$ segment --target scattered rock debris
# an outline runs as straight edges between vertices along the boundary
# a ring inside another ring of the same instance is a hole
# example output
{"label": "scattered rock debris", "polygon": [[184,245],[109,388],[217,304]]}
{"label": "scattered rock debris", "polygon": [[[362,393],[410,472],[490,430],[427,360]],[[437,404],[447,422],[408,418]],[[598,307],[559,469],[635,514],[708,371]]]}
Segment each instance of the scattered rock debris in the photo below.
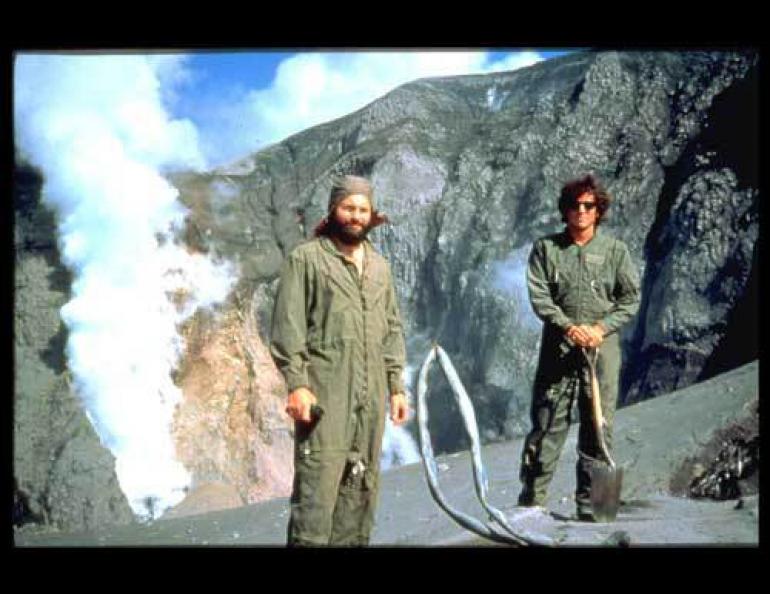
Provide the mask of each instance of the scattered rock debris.
{"label": "scattered rock debris", "polygon": [[717,431],[704,443],[698,455],[685,460],[670,482],[670,492],[675,495],[701,499],[710,499],[720,501],[737,499],[758,494],[759,488],[759,431],[758,398],[748,406],[747,414],[725,427]]}
{"label": "scattered rock debris", "polygon": [[726,500],[739,498],[744,494],[741,488],[741,482],[753,475],[759,469],[759,435],[747,441],[741,438],[734,439],[722,443],[722,448],[714,461],[703,473],[694,477],[689,487],[689,495],[695,498],[709,498],[717,500]]}

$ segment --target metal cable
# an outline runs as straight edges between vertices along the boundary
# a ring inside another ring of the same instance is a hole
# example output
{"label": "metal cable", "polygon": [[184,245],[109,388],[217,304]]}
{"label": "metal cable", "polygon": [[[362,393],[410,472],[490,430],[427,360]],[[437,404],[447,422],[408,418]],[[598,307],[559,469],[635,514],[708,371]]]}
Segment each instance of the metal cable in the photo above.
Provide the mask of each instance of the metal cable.
{"label": "metal cable", "polygon": [[[555,542],[551,539],[529,534],[522,534],[511,526],[502,512],[490,504],[487,497],[488,481],[481,457],[481,443],[473,405],[447,354],[438,344],[434,344],[424,362],[419,374],[417,408],[421,452],[431,493],[434,499],[452,518],[465,528],[490,539],[524,546],[529,545],[553,546]],[[483,523],[451,507],[441,493],[438,484],[436,466],[427,425],[427,376],[429,368],[437,354],[442,368],[448,380],[457,401],[471,445],[474,484],[477,496],[481,504],[492,520],[504,529],[507,534],[502,533],[488,523]]]}

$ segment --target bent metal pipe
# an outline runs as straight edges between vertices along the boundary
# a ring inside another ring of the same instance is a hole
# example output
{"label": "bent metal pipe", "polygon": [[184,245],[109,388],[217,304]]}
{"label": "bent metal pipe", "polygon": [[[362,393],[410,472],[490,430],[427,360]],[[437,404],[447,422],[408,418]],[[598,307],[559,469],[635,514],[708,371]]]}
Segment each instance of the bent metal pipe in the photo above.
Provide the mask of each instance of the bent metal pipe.
{"label": "bent metal pipe", "polygon": [[[493,541],[519,545],[555,546],[555,542],[551,539],[537,535],[528,534],[511,526],[502,512],[490,504],[487,497],[488,481],[481,457],[481,445],[477,423],[472,403],[448,355],[438,344],[434,344],[424,362],[419,373],[418,386],[417,411],[421,452],[430,492],[437,504],[454,520],[464,528]],[[440,491],[437,477],[438,473],[428,428],[427,389],[427,376],[430,367],[437,355],[441,366],[451,387],[462,416],[465,428],[471,442],[473,475],[476,494],[483,508],[489,514],[491,522],[482,522],[452,507]]]}

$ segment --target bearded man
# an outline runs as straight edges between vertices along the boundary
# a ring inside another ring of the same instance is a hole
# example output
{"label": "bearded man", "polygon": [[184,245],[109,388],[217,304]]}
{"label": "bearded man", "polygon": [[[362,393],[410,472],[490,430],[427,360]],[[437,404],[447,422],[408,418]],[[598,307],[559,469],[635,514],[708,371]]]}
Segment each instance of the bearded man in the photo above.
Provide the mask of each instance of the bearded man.
{"label": "bearded man", "polygon": [[388,221],[374,207],[372,185],[364,178],[347,175],[335,181],[330,193],[328,213],[315,230],[315,237],[293,249],[283,266],[272,318],[271,356],[286,380],[289,393],[286,411],[295,421],[294,477],[288,533],[288,546],[344,545],[361,547],[369,543],[378,498],[379,464],[385,420],[386,394],[390,396],[390,419],[398,426],[409,416],[402,378],[405,356],[403,330],[389,264],[374,248],[366,236],[375,227]]}

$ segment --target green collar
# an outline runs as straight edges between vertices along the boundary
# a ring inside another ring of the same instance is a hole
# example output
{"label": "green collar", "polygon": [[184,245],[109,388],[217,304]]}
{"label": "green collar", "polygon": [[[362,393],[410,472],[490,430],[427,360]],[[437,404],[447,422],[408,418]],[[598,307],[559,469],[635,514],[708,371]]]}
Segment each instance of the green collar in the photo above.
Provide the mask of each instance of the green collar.
{"label": "green collar", "polygon": [[[585,244],[581,247],[586,247],[590,245],[596,241],[596,243],[600,243],[604,236],[600,226],[597,226],[595,230],[592,238]],[[567,227],[565,226],[562,232],[563,241],[567,245],[575,244],[569,232]]]}

